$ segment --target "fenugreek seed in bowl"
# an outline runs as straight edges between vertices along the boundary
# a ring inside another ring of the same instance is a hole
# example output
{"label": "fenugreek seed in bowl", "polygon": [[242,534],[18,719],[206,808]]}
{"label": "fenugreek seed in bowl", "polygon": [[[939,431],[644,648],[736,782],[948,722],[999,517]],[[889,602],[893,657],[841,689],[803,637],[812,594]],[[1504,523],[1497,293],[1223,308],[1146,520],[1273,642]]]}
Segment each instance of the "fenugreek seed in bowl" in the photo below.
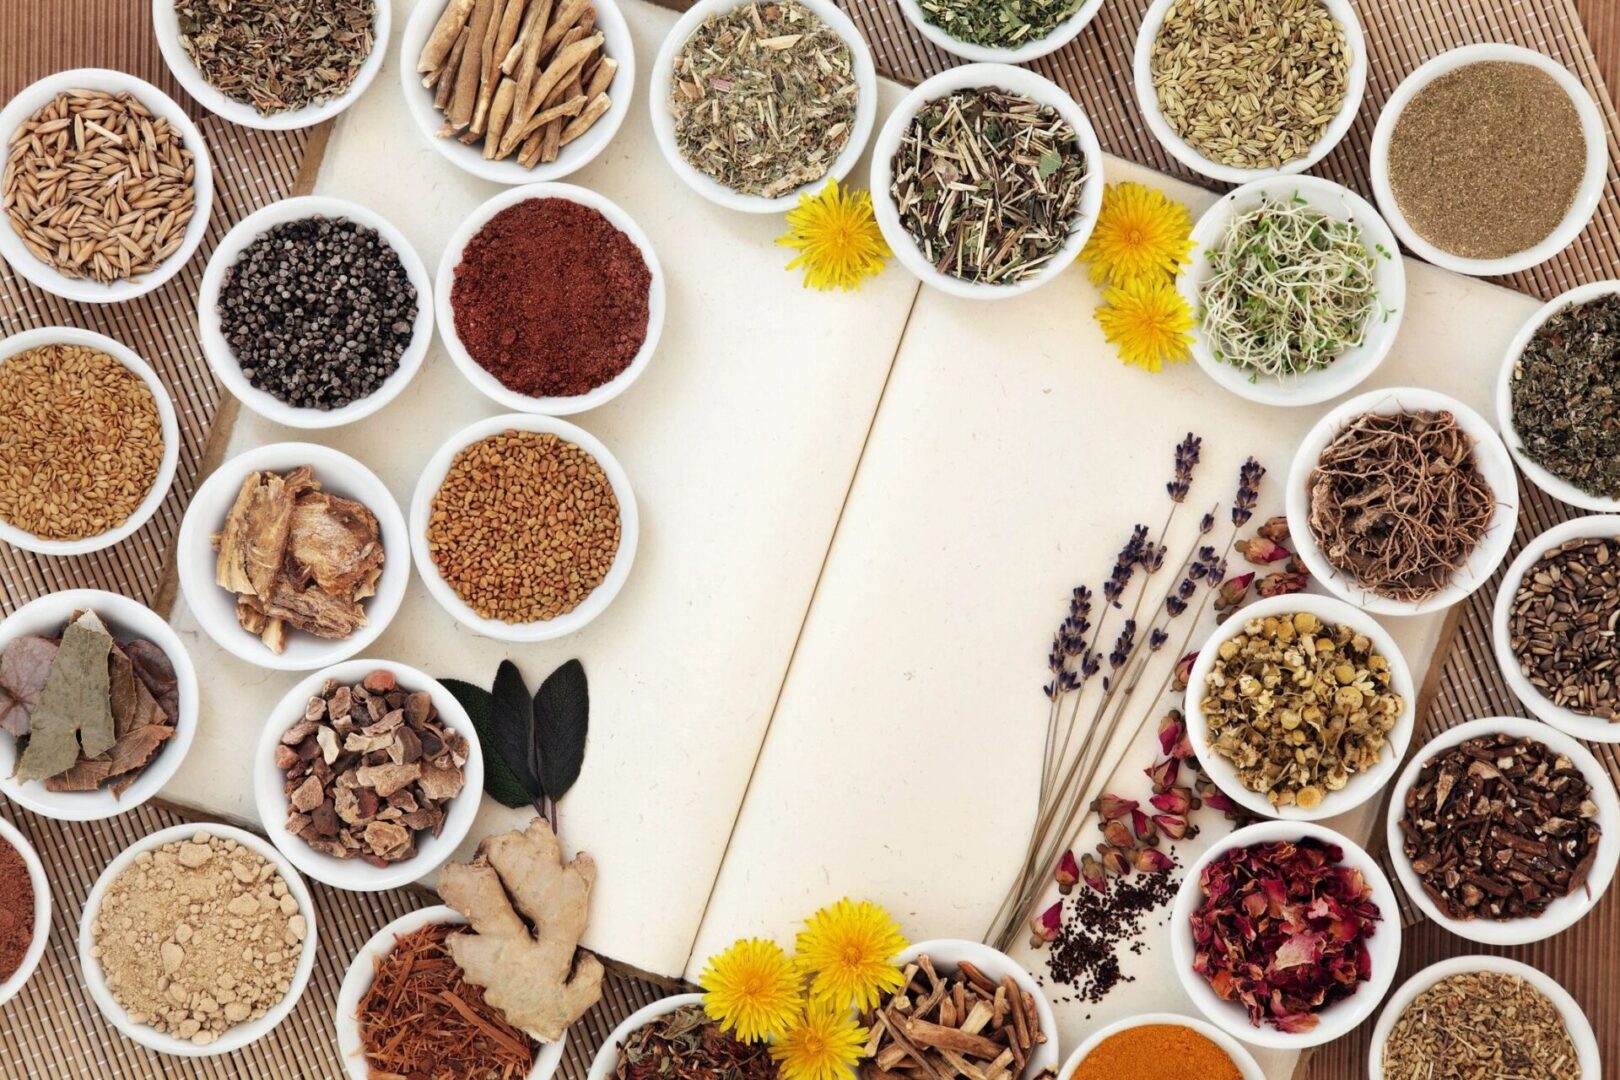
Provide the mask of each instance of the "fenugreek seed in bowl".
{"label": "fenugreek seed in bowl", "polygon": [[431,594],[455,619],[490,637],[515,641],[545,640],[574,632],[601,613],[624,584],[634,557],[639,525],[627,475],[604,445],[580,428],[549,416],[511,415],[479,422],[450,438],[422,473],[411,507],[410,526],[415,563]]}
{"label": "fenugreek seed in bowl", "polygon": [[1200,651],[1189,680],[1187,730],[1201,762],[1221,789],[1256,815],[1294,820],[1316,820],[1347,811],[1375,795],[1398,769],[1414,727],[1414,689],[1409,669],[1395,642],[1368,616],[1337,600],[1304,594],[1264,599],[1241,610],[1218,629]]}

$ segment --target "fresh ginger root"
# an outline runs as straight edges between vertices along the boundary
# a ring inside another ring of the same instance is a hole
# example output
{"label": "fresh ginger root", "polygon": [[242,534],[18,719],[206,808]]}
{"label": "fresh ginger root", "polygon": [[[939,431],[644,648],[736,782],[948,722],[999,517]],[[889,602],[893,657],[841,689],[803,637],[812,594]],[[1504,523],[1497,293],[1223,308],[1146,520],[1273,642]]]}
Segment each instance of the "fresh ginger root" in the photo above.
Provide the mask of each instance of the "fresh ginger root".
{"label": "fresh ginger root", "polygon": [[542,1042],[554,1042],[600,998],[603,969],[596,957],[577,948],[588,921],[589,894],[597,872],[592,858],[583,852],[565,866],[559,843],[549,824],[538,815],[526,829],[485,838],[471,864],[447,864],[439,875],[441,899],[465,916],[477,934],[458,934],[449,938],[450,953],[470,981],[484,988],[486,1000],[501,1010],[509,1021]]}

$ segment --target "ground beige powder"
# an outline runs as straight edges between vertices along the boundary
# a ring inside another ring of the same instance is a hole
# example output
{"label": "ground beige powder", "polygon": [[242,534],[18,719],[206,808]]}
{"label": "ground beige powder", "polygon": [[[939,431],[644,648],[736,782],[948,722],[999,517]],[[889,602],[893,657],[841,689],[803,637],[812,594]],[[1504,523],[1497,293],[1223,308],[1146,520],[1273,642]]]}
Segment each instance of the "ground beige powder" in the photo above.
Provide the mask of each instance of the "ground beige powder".
{"label": "ground beige powder", "polygon": [[198,831],[189,841],[176,841],[142,854],[118,876],[104,895],[92,927],[92,955],[101,962],[109,989],[132,1021],[199,1045],[207,1045],[237,1024],[263,1016],[287,995],[308,929],[306,918],[273,863],[238,842]]}

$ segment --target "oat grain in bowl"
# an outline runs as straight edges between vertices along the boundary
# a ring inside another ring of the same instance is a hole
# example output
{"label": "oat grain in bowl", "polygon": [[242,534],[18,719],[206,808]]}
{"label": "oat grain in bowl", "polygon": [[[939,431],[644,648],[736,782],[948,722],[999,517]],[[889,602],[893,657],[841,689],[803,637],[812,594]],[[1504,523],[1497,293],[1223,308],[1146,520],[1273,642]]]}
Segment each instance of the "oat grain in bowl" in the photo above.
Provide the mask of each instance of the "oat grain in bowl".
{"label": "oat grain in bowl", "polygon": [[1614,630],[1620,623],[1620,537],[1577,538],[1551,548],[1529,568],[1519,584],[1509,616],[1509,643],[1522,673],[1546,700],[1578,714],[1620,723],[1620,641]]}
{"label": "oat grain in bowl", "polygon": [[1579,1080],[1582,1074],[1579,1054],[1557,1005],[1521,976],[1502,972],[1480,971],[1448,976],[1421,993],[1404,1009],[1382,1048],[1382,1074],[1392,1080],[1420,1077],[1424,1080],[1481,1080],[1488,1077],[1520,1077],[1541,1080]]}
{"label": "oat grain in bowl", "polygon": [[1082,197],[1091,168],[1075,130],[1056,109],[1025,96],[993,87],[958,90],[924,105],[906,127],[891,163],[891,192],[902,227],[937,271],[970,282],[1011,285],[1036,277],[1063,248],[1080,222]]}
{"label": "oat grain in bowl", "polygon": [[825,177],[852,136],[858,93],[851,47],[807,7],[792,0],[769,3],[752,2],[712,15],[696,28],[676,55],[669,107],[675,119],[675,141],[683,158],[704,175],[741,194],[774,199]]}
{"label": "oat grain in bowl", "polygon": [[133,94],[84,89],[63,92],[9,134],[2,200],[12,228],[33,256],[67,278],[87,278],[102,284],[138,278],[153,271],[181,247],[196,209],[196,165],[181,133],[164,117],[156,116]]}
{"label": "oat grain in bowl", "polygon": [[450,290],[455,332],[467,354],[510,391],[532,397],[576,397],[613,380],[631,365],[641,351],[649,332],[652,274],[638,245],[597,210],[561,197],[533,198],[499,211],[466,244]]}
{"label": "oat grain in bowl", "polygon": [[619,550],[621,531],[618,499],[600,464],[585,450],[550,433],[510,430],[467,446],[457,453],[431,504],[426,536],[433,562],[451,589],[481,617],[517,624],[550,620],[575,609],[605,580]]}
{"label": "oat grain in bowl", "polygon": [[160,413],[152,392],[145,380],[109,354],[85,345],[48,345],[0,359],[0,519],[43,540],[77,541],[97,536],[122,526],[144,502],[159,474],[165,450]]}
{"label": "oat grain in bowl", "polygon": [[1151,49],[1150,73],[1161,111],[1173,131],[1201,156],[1220,164],[1241,169],[1275,169],[1308,155],[1342,107],[1348,90],[1350,57],[1343,29],[1320,0],[1176,0],[1166,15]]}
{"label": "oat grain in bowl", "polygon": [[181,46],[206,81],[230,99],[253,107],[260,115],[269,116],[326,103],[347,93],[374,47],[375,0],[174,0]]}
{"label": "oat grain in bowl", "polygon": [[239,842],[198,830],[189,840],[171,842],[139,854],[107,887],[92,922],[90,955],[101,964],[109,992],[132,1021],[164,1034],[205,1047],[237,1025],[264,1016],[289,993],[310,928],[298,902],[274,863]]}

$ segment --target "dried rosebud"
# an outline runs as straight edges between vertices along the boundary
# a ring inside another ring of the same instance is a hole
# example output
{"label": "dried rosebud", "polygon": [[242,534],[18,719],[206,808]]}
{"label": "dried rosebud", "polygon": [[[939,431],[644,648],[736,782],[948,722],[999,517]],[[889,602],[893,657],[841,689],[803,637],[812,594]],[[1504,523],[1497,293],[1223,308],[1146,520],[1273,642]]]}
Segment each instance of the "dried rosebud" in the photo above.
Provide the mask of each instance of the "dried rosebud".
{"label": "dried rosebud", "polygon": [[1309,575],[1302,573],[1276,572],[1261,578],[1256,585],[1257,594],[1262,597],[1289,595],[1304,591],[1309,582]]}
{"label": "dried rosebud", "polygon": [[1154,815],[1153,821],[1167,838],[1178,841],[1195,837],[1200,833],[1198,827],[1187,820],[1185,816],[1166,814]]}
{"label": "dried rosebud", "polygon": [[1264,566],[1289,558],[1291,553],[1276,543],[1263,537],[1256,537],[1249,540],[1237,542],[1236,548],[1251,564]]}
{"label": "dried rosebud", "polygon": [[1072,851],[1065,851],[1060,858],[1054,874],[1055,880],[1062,895],[1068,895],[1079,878],[1079,866]]}
{"label": "dried rosebud", "polygon": [[1216,611],[1229,611],[1243,602],[1256,575],[1253,571],[1249,573],[1228,578],[1222,584],[1216,599]]}
{"label": "dried rosebud", "polygon": [[1134,868],[1145,873],[1162,873],[1170,871],[1174,865],[1169,857],[1159,850],[1152,848],[1143,848],[1136,853],[1134,861]]}
{"label": "dried rosebud", "polygon": [[1197,768],[1195,754],[1196,752],[1189,734],[1184,731],[1181,738],[1169,752],[1169,756],[1179,761],[1193,762],[1192,768]]}
{"label": "dried rosebud", "polygon": [[1109,847],[1103,851],[1101,859],[1102,866],[1108,874],[1115,876],[1128,876],[1132,869],[1132,860],[1130,855],[1125,849],[1118,847]]}
{"label": "dried rosebud", "polygon": [[1278,544],[1287,544],[1290,539],[1289,525],[1286,516],[1279,515],[1271,518],[1259,527],[1257,531],[1260,537]]}
{"label": "dried rosebud", "polygon": [[1104,839],[1109,846],[1130,848],[1135,846],[1135,841],[1130,828],[1123,820],[1115,820],[1106,823],[1103,827],[1102,832]]}
{"label": "dried rosebud", "polygon": [[1176,710],[1172,710],[1161,719],[1158,732],[1161,751],[1165,756],[1171,756],[1173,750],[1185,734],[1185,723],[1181,713]]}
{"label": "dried rosebud", "polygon": [[1088,853],[1082,857],[1080,864],[1081,876],[1085,883],[1099,893],[1107,893],[1107,873],[1103,864],[1095,855]]}
{"label": "dried rosebud", "polygon": [[1168,758],[1143,771],[1153,783],[1156,792],[1166,791],[1175,786],[1179,775],[1180,763],[1176,758]]}
{"label": "dried rosebud", "polygon": [[1204,803],[1211,809],[1225,813],[1233,813],[1239,810],[1238,804],[1223,792],[1218,789],[1214,789],[1204,794]]}
{"label": "dried rosebud", "polygon": [[1138,802],[1105,792],[1094,801],[1091,808],[1105,822],[1124,818],[1139,807]]}
{"label": "dried rosebud", "polygon": [[1153,819],[1140,809],[1132,812],[1132,828],[1139,843],[1155,846],[1158,842],[1157,830]]}
{"label": "dried rosebud", "polygon": [[1187,689],[1190,680],[1193,667],[1198,655],[1196,651],[1187,654],[1178,661],[1173,670],[1173,686],[1176,691],[1183,691]]}
{"label": "dried rosebud", "polygon": [[1155,794],[1150,801],[1155,808],[1167,814],[1180,815],[1185,815],[1191,810],[1192,794],[1190,790],[1184,787],[1177,787],[1166,791]]}
{"label": "dried rosebud", "polygon": [[1056,939],[1061,929],[1062,902],[1060,900],[1031,920],[1032,935],[1031,940],[1032,947],[1039,947]]}

